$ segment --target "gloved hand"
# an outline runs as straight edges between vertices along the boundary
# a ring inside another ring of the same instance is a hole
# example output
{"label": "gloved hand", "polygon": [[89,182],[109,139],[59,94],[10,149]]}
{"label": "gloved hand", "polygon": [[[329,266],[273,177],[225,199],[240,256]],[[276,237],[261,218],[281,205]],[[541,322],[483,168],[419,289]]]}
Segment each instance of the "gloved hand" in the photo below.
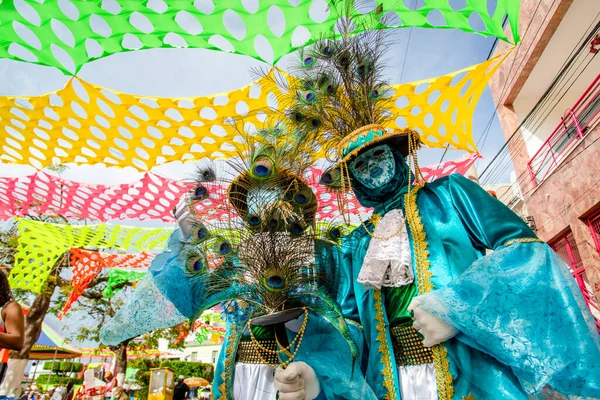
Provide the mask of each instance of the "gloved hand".
{"label": "gloved hand", "polygon": [[183,195],[180,200],[178,204],[173,211],[174,216],[177,221],[177,223],[184,238],[189,238],[190,233],[192,228],[197,221],[193,214],[190,211],[188,207],[192,192],[188,192]]}
{"label": "gloved hand", "polygon": [[413,299],[408,307],[408,311],[414,311],[413,321],[414,319],[413,327],[424,337],[423,342],[424,347],[432,347],[448,340],[456,335],[458,331],[455,327],[445,322],[440,318],[433,314],[420,308],[419,305],[422,303],[417,299]]}
{"label": "gloved hand", "polygon": [[313,369],[307,364],[303,362],[292,362],[285,370],[278,368],[275,372],[275,379],[274,383],[275,387],[278,391],[280,400],[313,400],[318,396],[321,390],[318,379]]}

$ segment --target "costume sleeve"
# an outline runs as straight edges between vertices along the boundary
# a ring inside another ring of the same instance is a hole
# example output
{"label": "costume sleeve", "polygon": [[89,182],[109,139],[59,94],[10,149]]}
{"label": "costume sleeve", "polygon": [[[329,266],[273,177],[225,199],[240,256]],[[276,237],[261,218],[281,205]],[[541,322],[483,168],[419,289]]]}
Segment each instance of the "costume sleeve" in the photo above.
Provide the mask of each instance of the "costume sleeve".
{"label": "costume sleeve", "polygon": [[[377,398],[366,381],[360,365],[360,360],[356,360],[353,365],[349,347],[344,338],[326,320],[311,313],[309,317],[314,320],[306,325],[305,336],[299,354],[298,361],[303,361],[313,368],[321,386],[322,391],[317,399],[353,399],[376,400]],[[349,324],[350,335],[358,344],[359,354],[362,354],[362,330],[354,324]]]}
{"label": "costume sleeve", "polygon": [[458,174],[449,175],[448,188],[452,202],[475,247],[494,250],[514,239],[537,238],[535,234],[522,219],[501,202],[491,196],[477,184]]}
{"label": "costume sleeve", "polygon": [[[100,341],[106,345],[117,345],[127,339],[136,337],[153,330],[175,326],[185,321],[191,311],[183,305],[172,301],[159,286],[153,275],[149,272],[139,283],[128,300],[108,323],[104,324],[100,332]],[[150,268],[162,268],[177,262],[177,256],[181,240],[177,229],[171,235],[165,248],[152,262]]]}
{"label": "costume sleeve", "polygon": [[[365,346],[362,328],[357,322],[359,320],[356,300],[354,296],[352,270],[350,265],[344,265],[344,253],[338,245],[326,246],[322,245],[318,247],[320,272],[327,274],[327,280],[334,286],[333,291],[349,329],[348,337],[344,338],[328,321],[311,313],[309,318],[314,319],[307,326],[299,360],[304,361],[313,368],[321,385],[322,391],[316,400],[329,399],[376,399],[375,394],[365,380],[362,367]],[[353,362],[347,339],[352,340],[356,345],[358,352],[358,358]]]}
{"label": "costume sleeve", "polygon": [[336,297],[345,319],[357,322],[360,320],[358,313],[358,309],[354,291],[354,281],[351,260],[351,254],[348,254],[347,247],[338,246],[333,247],[331,256],[333,268],[332,274],[336,277]]}
{"label": "costume sleeve", "polygon": [[232,298],[236,288],[231,288],[211,294],[206,290],[207,284],[203,279],[191,279],[187,276],[184,261],[180,258],[184,242],[180,230],[176,228],[171,234],[163,251],[152,260],[149,268],[149,272],[138,285],[126,303],[108,323],[104,325],[101,331],[101,339],[103,343],[115,345],[126,339],[136,337],[144,333],[161,328],[167,328],[183,322],[187,319],[193,319],[203,311],[220,302]]}
{"label": "costume sleeve", "polygon": [[[457,328],[460,332],[455,339],[493,357],[511,369],[525,390],[531,394],[538,393],[547,385],[564,394],[600,398],[600,343],[595,325],[575,281],[562,261],[545,243],[513,240],[534,237],[533,233],[515,214],[476,185],[463,177],[453,177],[448,184],[453,203],[471,237],[474,244],[494,249],[493,253],[477,260],[447,286],[418,297],[422,308],[436,315]],[[476,379],[478,371],[463,371]]]}

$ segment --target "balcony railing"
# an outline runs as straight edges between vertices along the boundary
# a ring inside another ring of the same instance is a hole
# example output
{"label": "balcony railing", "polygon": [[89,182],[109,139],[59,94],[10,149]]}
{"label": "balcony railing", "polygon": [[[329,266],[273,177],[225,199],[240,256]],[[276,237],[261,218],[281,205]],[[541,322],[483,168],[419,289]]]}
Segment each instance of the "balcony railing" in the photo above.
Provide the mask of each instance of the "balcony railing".
{"label": "balcony railing", "polygon": [[534,186],[537,186],[546,179],[565,158],[569,153],[593,128],[600,119],[600,73],[571,109],[567,110],[565,116],[541,147],[531,159],[528,163],[528,169]]}

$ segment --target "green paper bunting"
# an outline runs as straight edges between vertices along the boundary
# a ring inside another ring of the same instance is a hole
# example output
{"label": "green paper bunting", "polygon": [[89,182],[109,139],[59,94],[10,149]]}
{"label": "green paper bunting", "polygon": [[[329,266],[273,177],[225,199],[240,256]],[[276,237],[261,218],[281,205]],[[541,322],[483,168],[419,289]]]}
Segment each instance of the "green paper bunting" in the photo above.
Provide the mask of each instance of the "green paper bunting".
{"label": "green paper bunting", "polygon": [[[327,34],[332,33],[339,14],[334,11],[338,0],[256,0],[253,8],[252,1],[234,0],[179,0],[175,1],[153,0],[44,0],[0,0],[0,58],[7,58],[56,67],[68,74],[75,74],[89,61],[121,52],[154,48],[181,47],[212,49],[246,55],[270,63],[275,63],[284,55]],[[519,0],[498,0],[493,16],[488,9],[488,0],[466,0],[466,7],[457,11],[451,7],[448,0],[425,0],[421,8],[412,10],[404,4],[414,4],[412,0],[376,0],[381,7],[373,10],[358,10],[363,12],[396,13],[397,24],[389,27],[453,28],[495,37],[508,42],[502,26],[503,18],[507,14],[514,44],[519,41],[518,32]],[[433,14],[442,15],[446,24],[436,25],[432,24]],[[321,19],[317,10],[323,7],[323,1],[330,5]],[[473,20],[479,18],[485,29],[480,30],[473,27]]]}
{"label": "green paper bunting", "polygon": [[118,287],[125,283],[139,281],[145,276],[147,272],[141,272],[128,270],[118,269],[110,269],[108,275],[108,281],[106,286],[102,293],[103,297],[111,298],[123,288]]}

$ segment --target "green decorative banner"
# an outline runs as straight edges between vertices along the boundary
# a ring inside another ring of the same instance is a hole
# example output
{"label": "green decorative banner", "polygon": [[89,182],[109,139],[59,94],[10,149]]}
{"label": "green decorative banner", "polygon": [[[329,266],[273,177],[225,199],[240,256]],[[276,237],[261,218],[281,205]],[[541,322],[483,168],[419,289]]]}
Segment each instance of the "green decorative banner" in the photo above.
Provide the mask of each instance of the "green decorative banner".
{"label": "green decorative banner", "polygon": [[18,228],[19,234],[15,264],[11,270],[10,281],[11,287],[39,293],[57,261],[64,255],[68,258],[68,249],[76,248],[112,249],[135,252],[152,251],[158,251],[162,250],[173,228],[145,228],[106,224],[88,225],[78,225],[56,224],[35,221],[24,219],[18,219]]}
{"label": "green decorative banner", "polygon": [[110,269],[109,272],[107,285],[103,291],[102,295],[107,298],[111,298],[123,288],[120,286],[126,283],[135,282],[141,280],[145,276],[147,272],[142,272],[129,270],[119,269]]}
{"label": "green decorative banner", "polygon": [[[44,0],[0,0],[0,58],[7,58],[56,67],[68,74],[75,74],[89,61],[122,52],[154,48],[177,47],[203,48],[242,54],[273,64],[286,54],[323,36],[333,34],[336,21],[341,14],[335,10],[344,2],[333,0],[179,0],[175,1],[155,0]],[[448,29],[453,28],[510,41],[504,32],[502,24],[506,15],[514,43],[518,43],[519,0],[498,0],[493,15],[488,8],[488,0],[467,0],[464,9],[454,9],[447,0],[424,0],[424,6],[414,10],[404,4],[414,4],[412,0],[377,0],[370,9],[360,9],[353,12],[377,17],[386,15],[387,26],[379,24],[376,28],[394,28],[415,27]],[[441,14],[445,23],[435,24]]]}

